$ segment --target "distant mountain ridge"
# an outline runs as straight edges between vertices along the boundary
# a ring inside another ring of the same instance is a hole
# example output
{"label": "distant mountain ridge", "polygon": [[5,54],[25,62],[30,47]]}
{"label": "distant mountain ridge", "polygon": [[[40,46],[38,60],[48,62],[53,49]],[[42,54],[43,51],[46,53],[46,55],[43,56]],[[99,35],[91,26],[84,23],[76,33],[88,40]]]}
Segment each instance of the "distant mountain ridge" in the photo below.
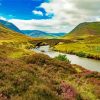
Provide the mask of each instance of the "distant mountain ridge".
{"label": "distant mountain ridge", "polygon": [[1,24],[10,29],[16,32],[21,33],[23,32],[18,28],[18,27],[11,23],[7,21],[1,20],[0,18],[0,24]]}
{"label": "distant mountain ridge", "polygon": [[75,38],[79,37],[83,37],[94,36],[100,35],[100,22],[86,22],[82,23],[75,27],[69,34],[64,36],[64,38],[68,38],[66,37],[70,38],[69,37],[71,38],[75,37],[73,38],[77,37]]}
{"label": "distant mountain ridge", "polygon": [[63,36],[66,34],[64,33],[48,33],[38,30],[21,30],[23,33],[29,36],[39,38],[54,38],[58,37]]}
{"label": "distant mountain ridge", "polygon": [[49,33],[38,30],[21,30],[15,25],[14,24],[7,21],[3,20],[0,19],[0,24],[1,24],[5,27],[9,28],[9,29],[19,33],[21,33],[25,35],[26,35],[36,38],[56,38],[61,37],[65,35],[65,33]]}

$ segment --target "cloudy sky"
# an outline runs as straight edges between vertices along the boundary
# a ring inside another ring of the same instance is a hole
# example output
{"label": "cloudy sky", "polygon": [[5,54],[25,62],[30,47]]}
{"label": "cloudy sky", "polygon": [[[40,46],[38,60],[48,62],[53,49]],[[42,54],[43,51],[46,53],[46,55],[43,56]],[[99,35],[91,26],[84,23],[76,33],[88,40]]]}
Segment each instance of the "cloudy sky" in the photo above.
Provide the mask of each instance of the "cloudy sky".
{"label": "cloudy sky", "polygon": [[70,31],[77,25],[80,23],[85,22],[100,21],[100,0],[0,0],[0,19],[6,20],[13,23],[19,28],[22,30],[40,30],[48,32],[66,32],[66,33]]}

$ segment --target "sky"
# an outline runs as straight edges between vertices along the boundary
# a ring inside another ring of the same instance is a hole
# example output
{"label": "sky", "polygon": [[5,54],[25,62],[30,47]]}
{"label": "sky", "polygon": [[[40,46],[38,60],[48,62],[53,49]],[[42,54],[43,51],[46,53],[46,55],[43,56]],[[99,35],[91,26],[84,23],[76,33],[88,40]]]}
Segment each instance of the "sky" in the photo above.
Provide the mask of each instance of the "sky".
{"label": "sky", "polygon": [[77,25],[81,23],[86,22],[100,21],[100,0],[0,0],[0,19],[6,20],[16,25],[19,29],[24,30],[39,30],[47,32],[66,32],[66,33],[70,31]]}

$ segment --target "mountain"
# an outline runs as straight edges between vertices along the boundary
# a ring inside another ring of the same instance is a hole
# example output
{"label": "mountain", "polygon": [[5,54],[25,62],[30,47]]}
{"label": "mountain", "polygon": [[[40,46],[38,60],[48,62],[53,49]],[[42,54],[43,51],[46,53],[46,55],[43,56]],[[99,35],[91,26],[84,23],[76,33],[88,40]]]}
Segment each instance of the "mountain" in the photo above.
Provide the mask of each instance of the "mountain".
{"label": "mountain", "polygon": [[32,37],[40,37],[51,36],[45,32],[37,30],[22,30],[23,33]]}
{"label": "mountain", "polygon": [[0,24],[1,24],[10,29],[17,32],[22,33],[20,29],[19,29],[13,24],[7,21],[5,21],[0,19]]}
{"label": "mountain", "polygon": [[54,38],[58,37],[63,36],[66,34],[64,33],[48,33],[38,30],[21,30],[24,34],[32,37],[41,38]]}
{"label": "mountain", "polygon": [[0,25],[0,38],[1,42],[3,40],[12,40],[16,41],[16,40],[20,41],[21,40],[26,40],[31,38],[20,33],[14,31],[6,27],[1,24]]}
{"label": "mountain", "polygon": [[75,27],[69,34],[64,36],[64,38],[83,38],[91,36],[96,36],[100,35],[100,22],[85,22],[83,23],[82,23]]}
{"label": "mountain", "polygon": [[50,33],[52,36],[57,37],[61,37],[65,35],[67,33]]}

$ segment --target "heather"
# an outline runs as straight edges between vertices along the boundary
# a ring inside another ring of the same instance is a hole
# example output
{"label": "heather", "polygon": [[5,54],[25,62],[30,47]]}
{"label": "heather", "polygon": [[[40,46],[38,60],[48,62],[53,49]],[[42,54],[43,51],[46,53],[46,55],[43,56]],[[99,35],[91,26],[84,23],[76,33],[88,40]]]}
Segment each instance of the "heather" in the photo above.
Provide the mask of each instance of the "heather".
{"label": "heather", "polygon": [[[54,58],[50,58],[49,56],[39,53],[36,53],[31,49],[42,40],[34,39],[12,31],[1,25],[0,26],[0,100],[99,100],[100,98],[100,73],[87,70],[80,66],[74,64],[74,65],[70,64],[70,62],[67,57],[64,56],[66,55],[60,55]],[[62,52],[65,52],[67,49],[69,53],[74,53],[75,50],[83,50],[87,54],[88,51],[91,54],[89,47],[93,50],[95,58],[99,58],[96,55],[97,52],[99,56],[99,44],[97,44],[99,40],[93,39],[92,40],[88,38],[89,39],[83,40],[79,40],[78,42],[74,43],[76,41],[70,40],[43,40],[43,43],[48,42],[52,46],[56,45],[55,48],[57,49],[58,46],[61,46],[59,51],[66,50]],[[86,55],[82,52],[79,51],[77,52],[79,56],[84,56]],[[89,48],[86,49],[85,46]],[[75,46],[72,44],[76,44]],[[68,50],[69,48],[70,46],[70,50]],[[58,43],[61,42],[63,43]]]}
{"label": "heather", "polygon": [[[47,56],[48,55],[38,54],[32,54],[34,55],[30,55],[22,57],[19,59],[10,58],[4,57],[0,57],[0,98],[6,100],[28,100],[26,99],[33,100],[33,99],[38,100],[79,100],[83,99],[84,100],[88,99],[93,100],[100,98],[99,91],[100,78],[100,74],[96,72],[94,72],[88,71],[79,66],[75,65],[72,65],[65,61],[61,61],[56,59],[53,59]],[[81,70],[81,72],[78,72],[77,69]],[[96,81],[96,83],[93,82]]]}

